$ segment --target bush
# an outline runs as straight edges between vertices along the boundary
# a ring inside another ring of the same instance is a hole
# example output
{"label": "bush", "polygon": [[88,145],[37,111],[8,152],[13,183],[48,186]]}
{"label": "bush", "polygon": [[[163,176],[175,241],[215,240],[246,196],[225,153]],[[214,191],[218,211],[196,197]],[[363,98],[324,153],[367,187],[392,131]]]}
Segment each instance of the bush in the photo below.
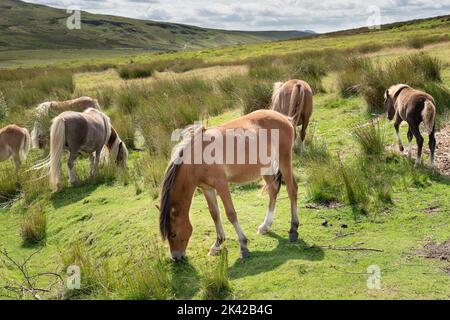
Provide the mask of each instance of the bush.
{"label": "bush", "polygon": [[114,128],[118,133],[122,141],[124,141],[128,149],[135,149],[135,125],[134,120],[132,116],[128,114],[124,114],[120,112],[116,112],[111,115],[111,123]]}
{"label": "bush", "polygon": [[337,78],[337,87],[342,97],[346,98],[352,96],[357,95],[359,91],[358,90],[363,82],[365,72],[371,72],[372,65],[370,60],[368,58],[354,57],[349,58],[345,59],[341,70],[339,70]]}
{"label": "bush", "polygon": [[152,76],[154,71],[152,66],[150,65],[131,65],[129,66],[125,66],[120,68],[118,72],[119,72],[119,76],[123,79],[127,80],[130,79],[145,78],[150,77]]}
{"label": "bush", "polygon": [[442,64],[440,60],[424,54],[417,54],[408,56],[389,63],[384,66],[367,65],[364,70],[364,75],[363,84],[360,91],[367,104],[369,112],[378,113],[384,111],[384,93],[386,89],[395,84],[404,83],[419,88],[428,82],[433,81],[437,82],[441,81],[441,74]]}
{"label": "bush", "polygon": [[415,36],[417,37],[412,37],[406,40],[408,48],[417,49],[422,49],[425,47],[426,43],[424,38],[423,37],[419,37]]}
{"label": "bush", "polygon": [[254,81],[248,84],[247,88],[243,88],[243,92],[241,92],[241,98],[243,109],[244,114],[248,114],[257,110],[270,108],[273,88],[273,83],[271,82]]}
{"label": "bush", "polygon": [[385,131],[379,123],[370,123],[366,125],[359,126],[353,130],[353,135],[355,139],[360,147],[362,153],[366,156],[374,156],[381,157],[385,152],[385,148],[386,142]]}
{"label": "bush", "polygon": [[35,205],[28,210],[23,219],[21,225],[21,234],[22,240],[24,245],[33,245],[41,243],[45,241],[46,237],[46,218],[45,214],[41,205]]}

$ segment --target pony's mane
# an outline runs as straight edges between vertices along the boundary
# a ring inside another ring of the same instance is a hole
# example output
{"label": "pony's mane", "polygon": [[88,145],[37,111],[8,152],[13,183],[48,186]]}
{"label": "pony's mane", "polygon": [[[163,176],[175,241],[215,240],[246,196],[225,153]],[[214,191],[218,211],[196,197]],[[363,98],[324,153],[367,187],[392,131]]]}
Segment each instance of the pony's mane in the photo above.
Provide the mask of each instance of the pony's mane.
{"label": "pony's mane", "polygon": [[166,171],[162,184],[161,190],[160,213],[159,219],[160,231],[163,240],[167,239],[170,233],[171,226],[170,219],[171,208],[170,205],[170,191],[172,190],[177,174],[178,170],[181,166],[184,152],[191,143],[193,138],[195,139],[204,130],[204,126],[197,126],[193,125],[188,127],[182,132],[183,140],[179,144],[174,147],[171,160]]}

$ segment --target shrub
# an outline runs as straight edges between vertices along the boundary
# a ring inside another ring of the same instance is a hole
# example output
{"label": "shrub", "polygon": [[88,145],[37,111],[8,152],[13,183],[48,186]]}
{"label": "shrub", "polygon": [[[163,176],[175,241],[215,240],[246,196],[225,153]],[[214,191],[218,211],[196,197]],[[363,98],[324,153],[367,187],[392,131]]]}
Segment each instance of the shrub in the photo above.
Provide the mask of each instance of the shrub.
{"label": "shrub", "polygon": [[362,153],[366,156],[382,156],[385,152],[385,147],[386,143],[385,132],[384,128],[381,127],[379,122],[377,123],[370,123],[366,125],[359,126],[353,130],[353,135],[355,139],[360,147]]}
{"label": "shrub", "polygon": [[17,177],[14,171],[13,163],[9,161],[7,162],[0,163],[0,203],[7,206],[19,193]]}
{"label": "shrub", "polygon": [[266,109],[270,107],[273,87],[273,83],[269,82],[255,81],[257,82],[250,82],[247,88],[243,88],[244,92],[241,92],[241,98],[243,109],[244,115],[261,109]]}
{"label": "shrub", "polygon": [[21,225],[21,234],[22,240],[24,245],[32,245],[41,243],[45,241],[46,237],[46,218],[45,214],[41,205],[35,205],[28,210],[23,219]]}
{"label": "shrub", "polygon": [[408,38],[406,42],[408,47],[414,49],[422,49],[425,47],[426,43],[424,38],[416,36],[417,37],[412,37]]}
{"label": "shrub", "polygon": [[126,80],[130,79],[145,78],[150,77],[152,76],[154,71],[152,66],[150,65],[128,65],[130,66],[125,66],[120,68],[118,72],[121,78]]}
{"label": "shrub", "polygon": [[221,300],[227,298],[231,294],[231,290],[228,278],[228,252],[226,248],[223,248],[220,253],[216,260],[204,273],[201,280],[202,295],[203,299],[210,300]]}
{"label": "shrub", "polygon": [[8,105],[4,96],[2,92],[0,90],[0,125],[2,124],[5,119],[6,121],[6,119],[8,115]]}
{"label": "shrub", "polygon": [[370,60],[368,58],[354,57],[346,58],[341,69],[338,73],[337,82],[337,87],[341,95],[346,98],[358,94],[358,90],[361,85],[363,81],[365,72],[371,72],[372,65]]}
{"label": "shrub", "polygon": [[120,112],[116,112],[111,115],[111,123],[114,128],[118,133],[122,141],[124,141],[128,149],[135,149],[135,125],[132,115],[126,114]]}
{"label": "shrub", "polygon": [[141,98],[143,94],[140,86],[136,85],[126,85],[119,90],[118,94],[117,92],[117,97],[116,104],[119,112],[130,115],[137,109],[141,102]]}
{"label": "shrub", "polygon": [[420,87],[430,81],[440,82],[441,78],[441,74],[442,64],[440,60],[424,54],[416,54],[410,56],[404,57],[389,63],[384,66],[379,65],[374,67],[374,65],[365,67],[364,74],[363,84],[360,91],[367,104],[369,112],[378,113],[384,111],[384,107],[383,103],[385,90],[394,84],[405,83],[415,87]]}

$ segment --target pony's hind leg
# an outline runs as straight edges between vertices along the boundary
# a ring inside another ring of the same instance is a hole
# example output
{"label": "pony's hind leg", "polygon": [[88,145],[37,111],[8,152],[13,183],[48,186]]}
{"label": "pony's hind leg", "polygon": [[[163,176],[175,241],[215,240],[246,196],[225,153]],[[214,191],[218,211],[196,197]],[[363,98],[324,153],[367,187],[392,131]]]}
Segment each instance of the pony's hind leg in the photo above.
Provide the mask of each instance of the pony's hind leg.
{"label": "pony's hind leg", "polygon": [[416,125],[410,126],[411,130],[411,131],[413,134],[415,136],[418,147],[417,157],[416,162],[416,166],[421,164],[421,160],[423,144],[424,140],[420,132],[418,124]]}
{"label": "pony's hind leg", "polygon": [[202,189],[203,192],[208,205],[209,210],[212,218],[215,224],[216,231],[217,237],[215,242],[210,249],[209,254],[211,256],[213,256],[220,252],[222,243],[225,241],[225,233],[222,225],[220,216],[220,212],[217,201],[216,192],[214,189]]}
{"label": "pony's hind leg", "polygon": [[70,152],[69,158],[68,160],[69,178],[69,183],[70,185],[74,185],[77,181],[76,168],[75,162],[78,155],[78,153]]}
{"label": "pony's hind leg", "polygon": [[13,156],[12,156],[15,168],[15,174],[17,175],[19,171],[21,165],[21,161],[19,152],[15,153],[16,152],[13,152]]}
{"label": "pony's hind leg", "polygon": [[301,153],[304,153],[305,151],[305,142],[307,129],[309,125],[309,118],[307,119],[304,117],[302,117],[302,126],[300,135],[301,139],[301,148],[300,146]]}
{"label": "pony's hind leg", "polygon": [[404,149],[401,139],[400,134],[400,126],[403,120],[401,118],[397,113],[394,125],[394,129],[395,128],[398,142],[398,146],[401,153],[402,151],[403,153]]}
{"label": "pony's hind leg", "polygon": [[408,159],[410,159],[411,161],[412,155],[412,146],[413,134],[410,128],[409,127],[407,135],[408,137],[409,146],[408,147]]}
{"label": "pony's hind leg", "polygon": [[435,150],[436,145],[435,132],[435,127],[433,127],[433,129],[429,136],[429,142],[430,154],[430,158],[431,166],[434,166]]}
{"label": "pony's hind leg", "polygon": [[241,258],[245,258],[249,257],[249,251],[247,247],[247,239],[244,234],[238,222],[237,216],[232,200],[228,185],[225,183],[219,185],[216,189],[223,202],[224,206],[228,219],[234,227],[239,239],[240,244]]}
{"label": "pony's hind leg", "polygon": [[281,184],[281,172],[279,175],[271,176],[263,176],[266,183],[269,196],[269,205],[268,212],[261,226],[258,227],[258,233],[263,234],[267,233],[271,225],[272,225],[275,207]]}
{"label": "pony's hind leg", "polygon": [[297,203],[297,197],[298,187],[293,174],[291,164],[290,162],[284,164],[280,162],[280,169],[285,181],[289,198],[291,203],[291,227],[289,233],[289,239],[292,243],[298,240],[298,231],[299,223]]}

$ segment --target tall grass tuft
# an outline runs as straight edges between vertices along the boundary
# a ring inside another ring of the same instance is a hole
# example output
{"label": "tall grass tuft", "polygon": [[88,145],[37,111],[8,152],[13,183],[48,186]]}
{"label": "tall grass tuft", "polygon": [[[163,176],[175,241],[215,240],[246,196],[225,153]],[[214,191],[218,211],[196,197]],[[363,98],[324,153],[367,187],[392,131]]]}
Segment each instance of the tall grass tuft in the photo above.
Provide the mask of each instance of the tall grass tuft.
{"label": "tall grass tuft", "polygon": [[371,123],[364,125],[356,127],[353,131],[353,135],[356,141],[360,147],[362,153],[366,156],[375,156],[379,157],[384,155],[386,142],[385,131],[379,123]]}
{"label": "tall grass tuft", "polygon": [[230,295],[232,291],[229,283],[228,274],[228,252],[226,248],[223,248],[218,256],[214,262],[204,273],[201,279],[202,298],[206,300],[219,300],[226,299]]}
{"label": "tall grass tuft", "polygon": [[173,283],[171,269],[171,265],[169,260],[162,249],[160,245],[152,245],[151,247],[145,248],[139,257],[133,258],[131,262],[121,263],[120,268],[124,273],[119,289],[120,294],[126,299],[137,300],[166,300],[174,298]]}
{"label": "tall grass tuft", "polygon": [[439,59],[420,53],[413,55],[404,57],[392,62],[390,62],[385,65],[367,65],[364,69],[364,76],[362,85],[360,91],[367,104],[369,112],[378,113],[384,111],[384,93],[386,89],[395,84],[404,83],[419,88],[428,82],[441,82],[441,77],[442,63]]}
{"label": "tall grass tuft", "polygon": [[29,208],[27,212],[24,216],[21,225],[21,235],[23,243],[26,246],[38,244],[45,242],[46,238],[46,216],[42,206],[38,204]]}
{"label": "tall grass tuft", "polygon": [[243,88],[243,92],[241,92],[241,101],[243,108],[244,115],[261,109],[266,109],[270,108],[273,87],[273,83],[264,81],[255,81],[249,83],[247,88]]}

